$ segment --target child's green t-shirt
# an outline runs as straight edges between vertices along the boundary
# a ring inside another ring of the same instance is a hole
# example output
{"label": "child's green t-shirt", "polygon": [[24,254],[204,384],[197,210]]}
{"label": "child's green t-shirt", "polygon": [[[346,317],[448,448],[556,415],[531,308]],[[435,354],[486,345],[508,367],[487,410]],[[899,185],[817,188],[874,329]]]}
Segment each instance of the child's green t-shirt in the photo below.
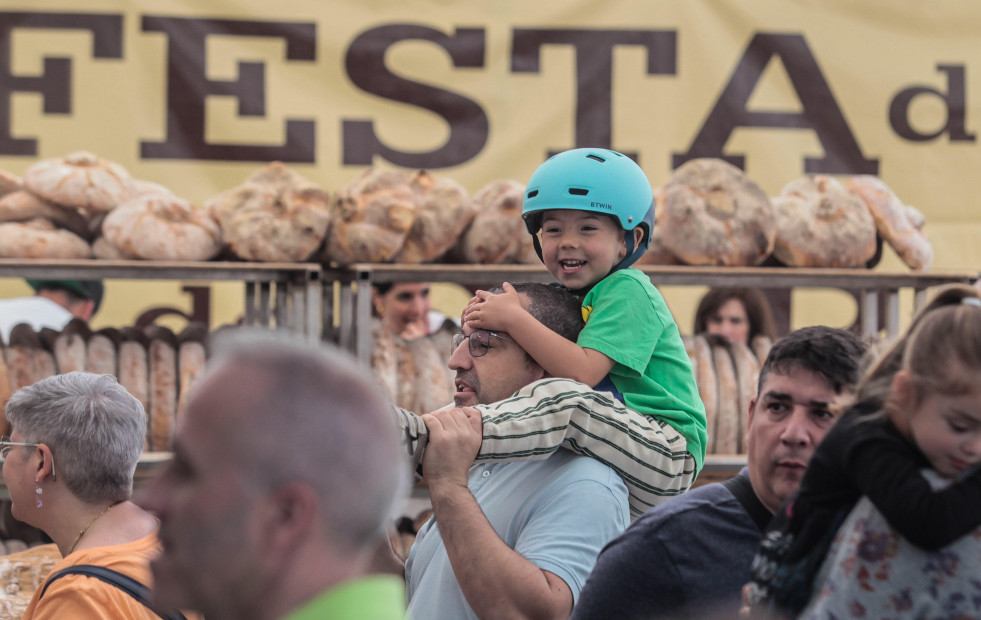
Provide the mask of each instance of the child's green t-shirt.
{"label": "child's green t-shirt", "polygon": [[669,424],[687,439],[688,449],[700,470],[704,461],[707,439],[705,409],[698,392],[691,364],[678,328],[661,294],[651,283],[647,275],[637,269],[621,269],[601,280],[585,296],[582,306],[586,324],[576,341],[581,347],[595,349],[615,361],[608,378],[622,395],[626,406],[642,414],[653,416]]}

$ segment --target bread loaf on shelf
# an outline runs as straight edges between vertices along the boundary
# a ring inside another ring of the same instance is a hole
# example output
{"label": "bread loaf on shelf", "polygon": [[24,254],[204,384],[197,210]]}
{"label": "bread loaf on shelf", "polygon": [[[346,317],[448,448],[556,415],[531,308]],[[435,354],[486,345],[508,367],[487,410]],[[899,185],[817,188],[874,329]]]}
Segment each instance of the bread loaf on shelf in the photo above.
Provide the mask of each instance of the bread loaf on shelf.
{"label": "bread loaf on shelf", "polygon": [[868,175],[857,175],[846,180],[846,187],[864,202],[871,214],[877,231],[896,252],[907,266],[918,271],[928,270],[932,264],[934,256],[933,248],[922,229],[925,219],[920,211],[909,205],[905,205],[891,189],[879,178]]}
{"label": "bread loaf on shelf", "polygon": [[44,160],[29,167],[24,174],[24,185],[27,190],[47,200],[61,205],[80,208],[92,212],[102,212],[112,210],[131,195],[131,176],[123,166],[86,151],[77,151],[63,157]]}
{"label": "bread loaf on shelf", "polygon": [[773,200],[777,215],[778,231],[773,256],[785,266],[800,267],[856,268],[865,266],[876,252],[876,228],[868,209],[835,178],[827,175],[809,175],[789,182]]}
{"label": "bread loaf on shelf", "polygon": [[475,214],[469,226],[460,238],[456,254],[467,264],[496,264],[508,262],[510,257],[517,255],[523,237],[530,237],[521,214],[524,185],[512,180],[496,180],[484,186],[474,197]]}
{"label": "bread loaf on shelf", "polygon": [[689,161],[675,171],[663,189],[663,208],[656,210],[655,219],[658,225],[663,227],[663,240],[668,251],[689,265],[750,266],[761,264],[772,252],[777,230],[772,206],[766,193],[740,169],[720,159],[701,158]]}
{"label": "bread loaf on shelf", "polygon": [[219,223],[224,242],[235,255],[244,260],[266,262],[298,262],[308,260],[319,248],[327,231],[330,219],[330,195],[328,191],[279,162],[272,162],[253,173],[241,184],[218,195],[206,206]]}
{"label": "bread loaf on shelf", "polygon": [[62,259],[83,259],[92,257],[92,249],[86,240],[67,230],[58,228],[49,220],[42,218],[35,218],[27,221],[0,223],[0,258],[43,259],[51,258]]}
{"label": "bread loaf on shelf", "polygon": [[331,200],[331,225],[327,235],[323,257],[325,261],[344,265],[359,262],[389,263],[401,248],[414,221],[418,210],[408,174],[402,171],[373,169],[367,170],[346,186],[335,192]]}
{"label": "bread loaf on shelf", "polygon": [[437,179],[427,172],[419,170],[413,175],[409,184],[414,194],[417,210],[414,220],[400,248],[392,260],[397,263],[413,264],[433,262],[443,256],[457,241],[461,233],[470,223],[475,216],[476,210],[466,190],[458,182],[445,177]]}
{"label": "bread loaf on shelf", "polygon": [[221,232],[217,223],[205,209],[196,207],[184,199],[160,194],[149,194],[134,198],[121,205],[108,214],[102,224],[102,232],[105,240],[124,255],[139,259],[183,261],[204,261],[215,257],[221,249]]}

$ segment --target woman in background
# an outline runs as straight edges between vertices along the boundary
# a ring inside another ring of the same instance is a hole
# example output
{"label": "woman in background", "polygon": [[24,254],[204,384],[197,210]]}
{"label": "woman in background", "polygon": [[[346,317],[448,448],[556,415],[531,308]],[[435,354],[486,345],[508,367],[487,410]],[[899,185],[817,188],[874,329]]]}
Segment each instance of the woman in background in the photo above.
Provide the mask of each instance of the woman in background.
{"label": "woman in background", "polygon": [[425,413],[439,408],[451,402],[455,391],[453,374],[446,365],[452,352],[452,337],[459,332],[459,325],[430,308],[430,283],[407,282],[378,284],[372,287],[373,315],[372,335],[373,341],[371,368],[396,405],[414,412]]}
{"label": "woman in background", "polygon": [[758,289],[732,288],[712,288],[704,295],[697,308],[694,323],[694,334],[708,333],[722,335],[732,342],[750,345],[757,336],[764,336],[772,343],[777,337],[773,316],[767,298]]}

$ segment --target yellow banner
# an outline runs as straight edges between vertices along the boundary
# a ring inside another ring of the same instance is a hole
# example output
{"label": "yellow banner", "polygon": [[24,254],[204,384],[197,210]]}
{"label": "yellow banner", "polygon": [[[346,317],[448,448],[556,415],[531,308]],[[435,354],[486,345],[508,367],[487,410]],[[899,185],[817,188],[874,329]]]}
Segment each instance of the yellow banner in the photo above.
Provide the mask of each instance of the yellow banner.
{"label": "yellow banner", "polygon": [[[693,157],[722,157],[741,167],[771,195],[804,173],[878,174],[904,201],[922,210],[936,253],[934,269],[977,269],[981,264],[981,218],[973,201],[981,191],[981,151],[976,138],[981,121],[981,63],[977,43],[981,6],[960,1],[872,0],[632,1],[538,3],[451,1],[231,0],[152,2],[148,0],[5,0],[0,7],[0,168],[19,174],[36,161],[85,149],[122,164],[137,178],[158,182],[198,204],[238,183],[263,163],[277,158],[333,191],[371,165],[426,169],[458,180],[473,193],[498,177],[524,181],[548,153],[582,145],[610,147],[635,156],[655,186],[663,185],[677,166]],[[889,250],[879,268],[905,270]]]}

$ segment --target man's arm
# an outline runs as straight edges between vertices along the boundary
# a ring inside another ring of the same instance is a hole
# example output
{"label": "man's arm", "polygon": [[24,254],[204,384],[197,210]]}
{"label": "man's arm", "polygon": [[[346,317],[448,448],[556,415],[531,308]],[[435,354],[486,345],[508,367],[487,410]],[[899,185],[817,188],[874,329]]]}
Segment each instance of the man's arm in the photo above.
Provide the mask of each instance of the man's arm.
{"label": "man's arm", "polygon": [[491,526],[467,486],[467,473],[480,446],[481,436],[474,424],[461,409],[449,409],[423,416],[429,430],[429,441],[423,462],[423,472],[428,484],[436,521],[458,583],[471,607],[480,618],[567,618],[572,609],[573,597],[569,586],[555,574],[540,569],[504,543]]}

